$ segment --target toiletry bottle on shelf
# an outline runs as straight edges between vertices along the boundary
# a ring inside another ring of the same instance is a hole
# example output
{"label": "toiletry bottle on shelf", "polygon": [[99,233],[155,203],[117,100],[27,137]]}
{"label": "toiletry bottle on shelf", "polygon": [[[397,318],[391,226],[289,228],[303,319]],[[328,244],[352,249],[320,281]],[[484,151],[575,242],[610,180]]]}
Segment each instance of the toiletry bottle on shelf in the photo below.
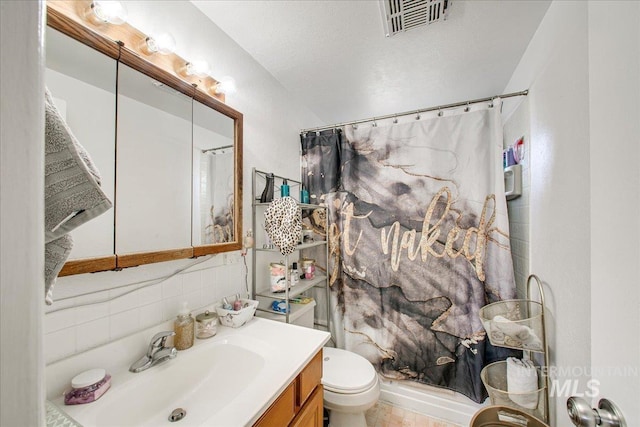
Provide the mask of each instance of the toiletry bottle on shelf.
{"label": "toiletry bottle on shelf", "polygon": [[310,202],[310,196],[308,190],[306,190],[303,186],[300,193],[300,202],[304,204],[309,204]]}
{"label": "toiletry bottle on shelf", "polygon": [[307,280],[313,279],[315,276],[315,261],[316,260],[312,259],[303,258],[302,263],[302,269],[304,273],[304,278]]}
{"label": "toiletry bottle on shelf", "polygon": [[194,320],[188,307],[186,302],[184,302],[174,323],[174,329],[175,333],[174,342],[174,347],[178,350],[184,350],[193,346],[194,342]]}
{"label": "toiletry bottle on shelf", "polygon": [[286,179],[284,179],[282,184],[281,187],[281,197],[288,197],[290,193],[290,188],[288,184]]}
{"label": "toiletry bottle on shelf", "polygon": [[233,304],[233,310],[236,311],[240,311],[242,308],[243,303],[242,302],[239,294],[236,294],[236,298]]}
{"label": "toiletry bottle on shelf", "polygon": [[290,286],[294,286],[298,284],[299,273],[298,268],[298,263],[293,261],[290,273]]}
{"label": "toiletry bottle on shelf", "polygon": [[269,172],[266,176],[266,184],[264,189],[261,195],[260,200],[261,203],[268,203],[273,201],[274,191],[274,174]]}

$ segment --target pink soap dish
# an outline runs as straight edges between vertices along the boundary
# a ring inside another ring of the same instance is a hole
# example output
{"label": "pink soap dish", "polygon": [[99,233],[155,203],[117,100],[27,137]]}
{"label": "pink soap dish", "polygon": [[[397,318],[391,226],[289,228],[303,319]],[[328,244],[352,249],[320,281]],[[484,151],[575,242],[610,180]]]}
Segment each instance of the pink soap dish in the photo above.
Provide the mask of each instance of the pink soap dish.
{"label": "pink soap dish", "polygon": [[64,393],[64,401],[66,405],[84,404],[92,402],[98,399],[109,389],[111,377],[104,369],[94,369],[83,372],[72,379],[72,389]]}

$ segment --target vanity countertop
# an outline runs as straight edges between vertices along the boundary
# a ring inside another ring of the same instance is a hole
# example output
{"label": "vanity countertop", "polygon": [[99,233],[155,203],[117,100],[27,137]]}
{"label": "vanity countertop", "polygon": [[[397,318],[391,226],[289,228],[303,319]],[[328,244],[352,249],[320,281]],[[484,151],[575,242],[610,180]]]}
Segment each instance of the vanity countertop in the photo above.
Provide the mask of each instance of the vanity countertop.
{"label": "vanity countertop", "polygon": [[[254,317],[249,323],[237,329],[219,326],[217,335],[209,339],[197,340],[192,348],[179,352],[177,358],[139,373],[130,373],[127,366],[112,371],[111,389],[95,402],[82,405],[65,406],[61,397],[52,401],[83,426],[162,425],[176,427],[166,419],[175,407],[184,407],[188,413],[179,423],[181,427],[196,425],[227,426],[251,426],[271,405],[329,339],[330,335],[325,332]],[[229,368],[232,364],[245,367],[246,373],[243,369]]]}

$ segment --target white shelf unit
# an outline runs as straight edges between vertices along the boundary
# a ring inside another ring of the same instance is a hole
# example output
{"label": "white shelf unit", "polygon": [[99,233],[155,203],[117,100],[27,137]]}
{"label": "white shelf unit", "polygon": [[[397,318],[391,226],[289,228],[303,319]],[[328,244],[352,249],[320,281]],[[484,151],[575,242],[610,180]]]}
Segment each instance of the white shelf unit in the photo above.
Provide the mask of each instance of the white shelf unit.
{"label": "white shelf unit", "polygon": [[[328,246],[326,240],[317,240],[306,243],[300,243],[293,254],[283,256],[276,247],[268,246],[269,239],[264,229],[264,213],[271,203],[260,203],[259,199],[263,189],[266,184],[268,172],[261,171],[254,168],[252,172],[252,223],[255,243],[252,249],[253,258],[252,269],[252,297],[261,302],[257,310],[268,314],[264,317],[275,319],[282,318],[289,324],[306,313],[311,305],[314,310],[314,325],[323,327],[330,332],[330,294],[327,276],[317,266],[314,279],[299,279],[297,284],[281,292],[270,292],[269,265],[273,262],[282,262],[286,267],[286,283],[290,283],[290,275],[289,268],[292,262],[298,262],[300,272],[302,267],[300,261],[304,256],[305,252],[313,249],[315,254],[322,253],[322,261],[328,266]],[[300,203],[299,196],[302,182],[274,174],[274,199],[279,197],[280,186],[285,178],[290,186],[290,196],[298,202],[298,208],[303,212],[327,208],[319,205],[304,203]],[[315,322],[316,312],[319,308],[315,301],[307,304],[290,303],[292,299],[299,296],[309,296],[313,289],[324,291],[326,306],[326,324]],[[270,304],[263,304],[267,301],[284,300],[292,308],[285,313],[276,312],[270,309]]]}

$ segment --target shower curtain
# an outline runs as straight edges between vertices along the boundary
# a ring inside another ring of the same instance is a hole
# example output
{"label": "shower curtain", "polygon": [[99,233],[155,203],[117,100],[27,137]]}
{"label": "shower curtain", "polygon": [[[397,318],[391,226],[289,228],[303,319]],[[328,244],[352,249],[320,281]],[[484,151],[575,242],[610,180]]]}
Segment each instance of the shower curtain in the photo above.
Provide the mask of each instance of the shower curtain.
{"label": "shower curtain", "polygon": [[200,184],[199,188],[201,241],[205,244],[222,243],[234,240],[233,231],[233,187],[234,183],[233,168],[233,149],[227,149],[214,152],[209,151],[200,153]]}
{"label": "shower curtain", "polygon": [[338,346],[359,353],[368,359],[385,378],[415,381],[460,392],[479,403],[488,396],[480,380],[480,370],[487,364],[511,354],[509,350],[491,347],[477,313],[484,304],[516,297],[508,234],[508,223],[501,162],[502,144],[500,100],[496,99],[492,106],[473,107],[469,112],[449,112],[441,117],[386,126],[363,126],[301,135],[303,181],[314,201],[328,206],[329,230],[319,230],[321,223],[310,217],[305,220],[329,240],[329,262],[327,266],[332,294],[334,332]]}

